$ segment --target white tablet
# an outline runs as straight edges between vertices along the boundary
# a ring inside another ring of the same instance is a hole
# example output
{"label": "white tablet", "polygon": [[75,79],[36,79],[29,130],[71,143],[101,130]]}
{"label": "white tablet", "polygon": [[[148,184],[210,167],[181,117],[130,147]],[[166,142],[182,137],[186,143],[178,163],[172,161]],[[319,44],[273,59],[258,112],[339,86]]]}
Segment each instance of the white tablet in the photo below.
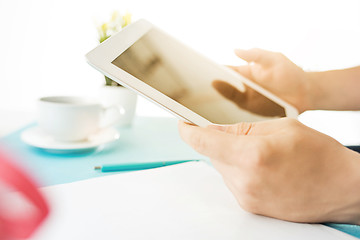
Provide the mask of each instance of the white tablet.
{"label": "white tablet", "polygon": [[232,124],[240,122],[250,122],[282,117],[297,117],[298,111],[292,106],[273,94],[251,81],[243,77],[234,71],[203,56],[145,20],[139,20],[125,28],[120,32],[105,41],[86,55],[89,64],[113,80],[131,89],[162,107],[178,117],[184,120],[200,126],[206,126],[210,124]]}

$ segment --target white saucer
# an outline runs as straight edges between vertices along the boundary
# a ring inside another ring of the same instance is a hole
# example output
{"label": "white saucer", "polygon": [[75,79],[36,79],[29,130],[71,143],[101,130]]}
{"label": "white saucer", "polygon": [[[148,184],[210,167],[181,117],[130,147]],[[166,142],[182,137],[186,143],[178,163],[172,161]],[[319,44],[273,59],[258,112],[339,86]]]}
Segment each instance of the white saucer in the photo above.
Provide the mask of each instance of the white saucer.
{"label": "white saucer", "polygon": [[85,151],[94,149],[102,145],[119,139],[120,135],[118,131],[114,128],[109,128],[103,129],[96,133],[90,136],[87,140],[75,142],[64,142],[55,140],[52,136],[43,131],[39,126],[37,126],[24,130],[21,135],[21,140],[27,144],[31,146],[53,152],[61,152],[65,151],[70,152]]}

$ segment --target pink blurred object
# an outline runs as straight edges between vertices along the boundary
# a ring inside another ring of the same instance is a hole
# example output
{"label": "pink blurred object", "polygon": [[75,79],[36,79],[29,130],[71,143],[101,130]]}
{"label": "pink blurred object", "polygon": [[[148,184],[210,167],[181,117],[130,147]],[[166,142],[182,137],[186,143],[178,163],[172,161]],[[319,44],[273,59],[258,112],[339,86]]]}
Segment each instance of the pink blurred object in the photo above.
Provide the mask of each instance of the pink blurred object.
{"label": "pink blurred object", "polygon": [[[10,156],[3,151],[0,150],[0,240],[4,240],[24,238],[28,238],[37,228],[43,221],[49,213],[49,208],[44,198],[40,193],[31,179],[15,165]],[[28,210],[32,211],[22,211],[26,205]],[[23,202],[14,201],[18,199],[23,199]]]}

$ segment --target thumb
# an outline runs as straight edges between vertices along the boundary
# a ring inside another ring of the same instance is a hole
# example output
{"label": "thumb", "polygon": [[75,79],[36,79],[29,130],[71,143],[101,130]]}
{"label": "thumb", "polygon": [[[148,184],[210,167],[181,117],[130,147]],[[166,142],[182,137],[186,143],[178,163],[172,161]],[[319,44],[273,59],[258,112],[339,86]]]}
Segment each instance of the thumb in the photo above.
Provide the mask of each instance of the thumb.
{"label": "thumb", "polygon": [[237,49],[235,50],[235,54],[242,59],[250,63],[250,62],[254,62],[259,64],[261,65],[268,66],[272,64],[275,60],[276,54],[277,53],[261,49],[255,48],[248,50]]}
{"label": "thumb", "polygon": [[[194,149],[198,152],[213,159],[231,159],[231,152],[226,150],[235,143],[242,141],[246,140],[240,138],[244,138],[223,132],[214,130],[210,128],[203,128],[196,126],[190,125],[181,121],[180,121],[178,126],[180,135],[183,140]],[[252,141],[247,139],[246,143],[244,142],[243,144],[248,144]]]}

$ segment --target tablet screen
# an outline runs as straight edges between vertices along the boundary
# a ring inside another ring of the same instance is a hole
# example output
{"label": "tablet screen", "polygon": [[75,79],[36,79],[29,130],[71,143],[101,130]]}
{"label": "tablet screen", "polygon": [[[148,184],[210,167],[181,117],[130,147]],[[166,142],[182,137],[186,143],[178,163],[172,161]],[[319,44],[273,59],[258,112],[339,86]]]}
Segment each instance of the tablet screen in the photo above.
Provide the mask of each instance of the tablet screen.
{"label": "tablet screen", "polygon": [[243,83],[232,74],[219,67],[211,61],[192,50],[156,28],[152,28],[111,63],[120,68],[164,94],[213,123],[222,124],[231,124],[239,122],[256,121],[277,117],[281,117],[285,116],[285,109],[281,106],[269,99]]}

